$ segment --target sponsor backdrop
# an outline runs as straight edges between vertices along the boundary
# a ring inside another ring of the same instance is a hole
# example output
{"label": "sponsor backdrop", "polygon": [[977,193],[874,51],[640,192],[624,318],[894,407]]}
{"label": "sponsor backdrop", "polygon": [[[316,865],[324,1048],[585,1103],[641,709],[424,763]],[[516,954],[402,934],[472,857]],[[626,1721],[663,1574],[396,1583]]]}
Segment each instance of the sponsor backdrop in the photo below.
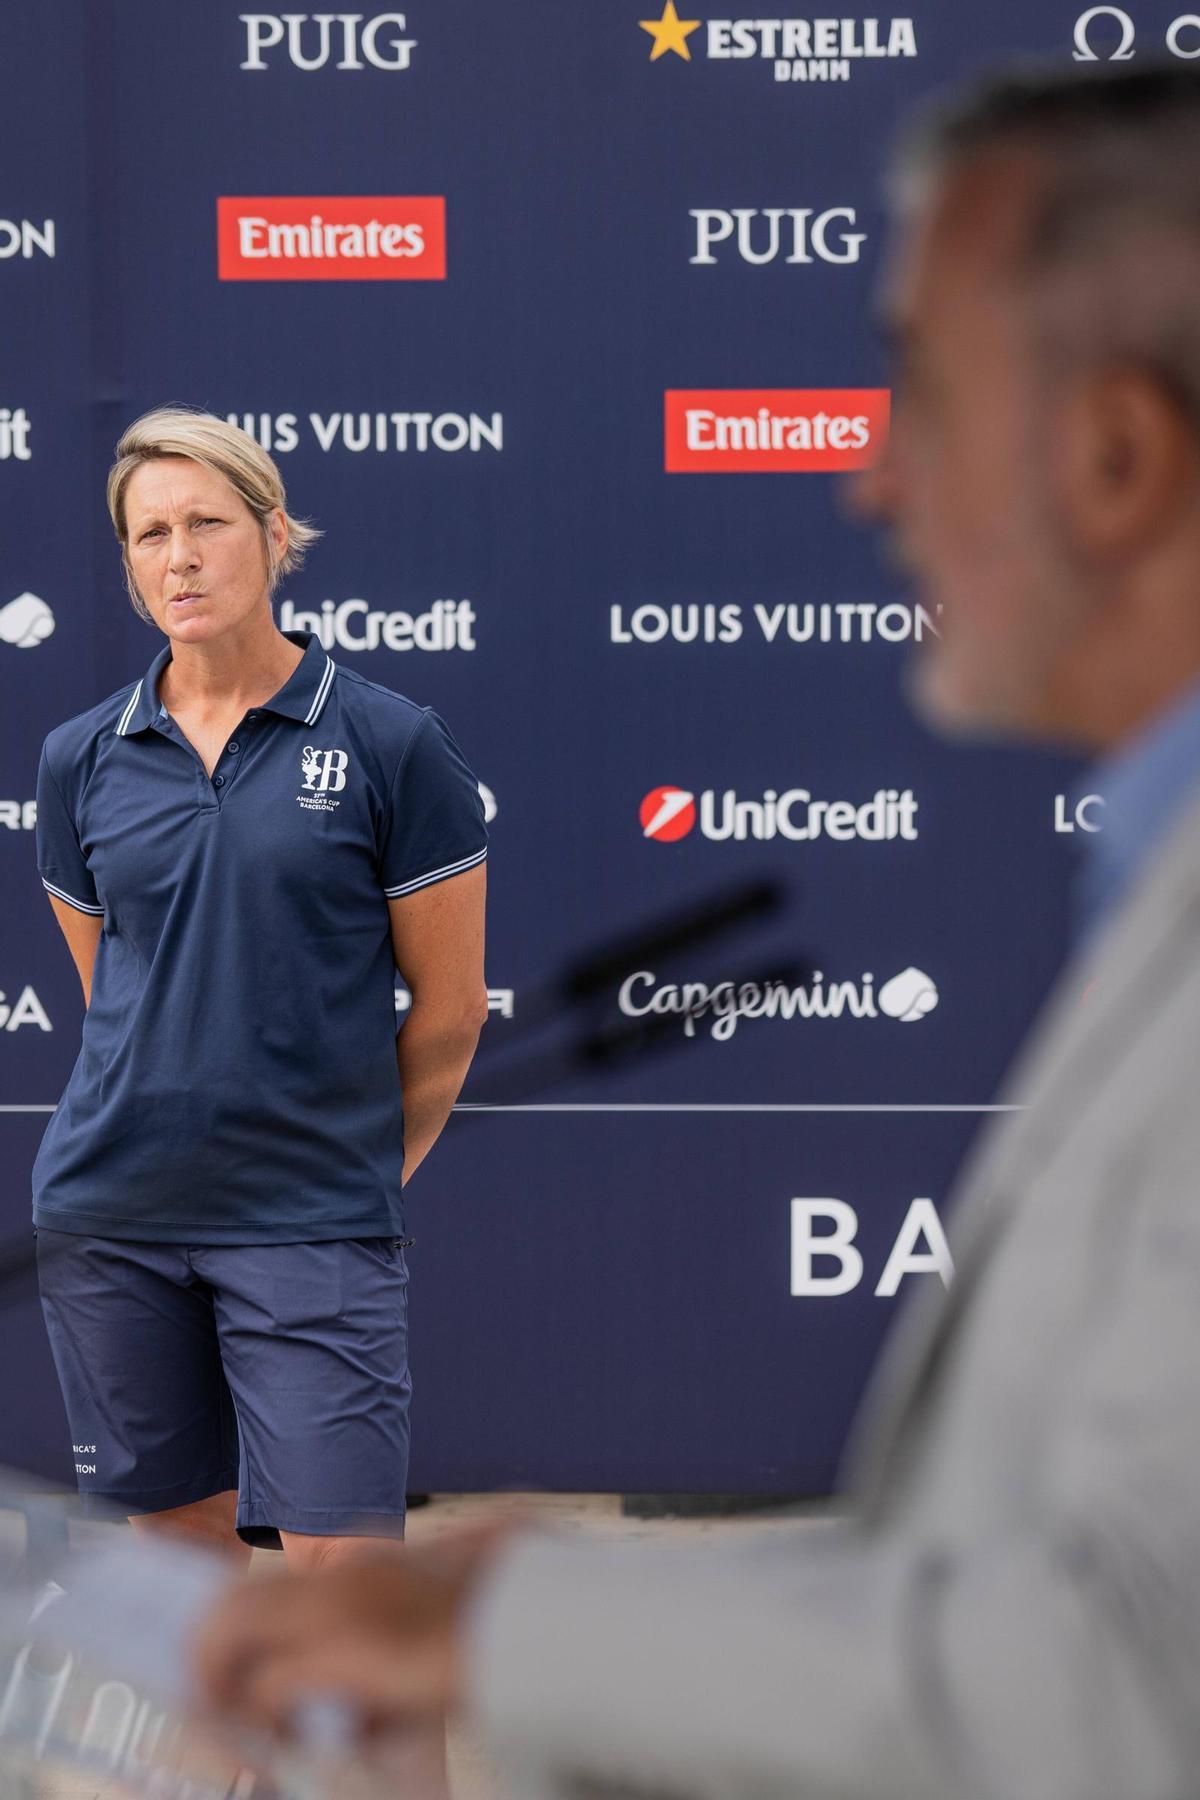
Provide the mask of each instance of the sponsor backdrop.
{"label": "sponsor backdrop", "polygon": [[[486,785],[491,831],[490,1021],[461,1109],[410,1191],[416,1486],[814,1492],[828,1489],[853,1407],[894,1307],[920,1283],[952,1279],[941,1226],[950,1178],[1065,948],[1072,850],[1103,821],[1102,797],[1066,798],[1076,771],[1047,757],[943,746],[908,716],[901,671],[939,621],[914,605],[843,505],[840,474],[871,463],[888,429],[888,372],[870,321],[883,237],[880,166],[897,121],[921,96],[1005,53],[1040,50],[1061,61],[1200,52],[1200,17],[1138,0],[1123,8],[911,0],[904,15],[731,19],[652,0],[566,0],[552,8],[478,0],[411,0],[403,12],[271,13],[203,0],[50,0],[4,13],[0,182],[0,873],[0,1232],[28,1243],[29,1165],[78,1049],[82,998],[34,868],[34,772],[45,731],[143,672],[160,641],[127,604],[102,495],[119,429],[150,404],[185,400],[240,422],[279,457],[294,508],[326,534],[277,599],[279,624],[314,629],[338,661],[440,710]],[[72,1458],[28,1277],[8,1278],[1,1310],[4,1457],[66,1475]]]}

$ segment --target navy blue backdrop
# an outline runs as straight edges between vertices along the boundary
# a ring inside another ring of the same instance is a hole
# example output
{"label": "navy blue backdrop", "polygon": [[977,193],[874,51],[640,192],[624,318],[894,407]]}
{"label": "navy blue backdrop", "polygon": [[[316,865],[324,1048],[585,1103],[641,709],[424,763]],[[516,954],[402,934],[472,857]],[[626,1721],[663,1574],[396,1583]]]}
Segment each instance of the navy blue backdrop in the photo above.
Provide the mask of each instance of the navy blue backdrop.
{"label": "navy blue backdrop", "polygon": [[[230,0],[50,0],[3,13],[0,131],[0,880],[0,1237],[28,1236],[30,1161],[77,1051],[82,998],[35,871],[31,794],[45,731],[142,672],[160,641],[127,604],[102,488],[119,429],[147,406],[177,399],[238,419],[278,454],[293,508],[327,534],[276,601],[281,624],[318,622],[336,659],[443,712],[491,794],[490,1023],[461,1108],[411,1190],[416,1486],[801,1491],[827,1489],[851,1412],[893,1306],[915,1283],[940,1280],[936,1208],[1063,951],[1074,819],[1060,801],[1073,771],[1057,759],[942,745],[908,716],[900,676],[925,619],[842,508],[837,475],[795,446],[828,428],[827,465],[851,464],[854,417],[876,453],[886,372],[869,311],[883,244],[880,168],[898,120],[925,93],[1014,50],[1072,58],[1200,50],[1200,21],[1146,0],[1083,10],[1076,0],[914,0],[904,18],[727,22],[650,0],[410,0],[403,14],[245,14]],[[3,1294],[1,1456],[66,1476],[70,1451],[32,1291],[17,1280]],[[619,1029],[685,982],[719,990],[783,970],[787,994],[776,1017],[671,1014],[641,1055],[577,1056],[579,1037]],[[561,972],[582,954],[761,881],[775,899],[682,946],[620,951],[584,1005],[563,994]],[[791,789],[844,807],[817,838],[754,825]],[[761,419],[803,417],[768,470],[754,450]],[[867,805],[883,789],[909,831],[874,839]],[[808,1255],[807,1217],[861,1253]],[[312,226],[379,220],[371,245]]]}

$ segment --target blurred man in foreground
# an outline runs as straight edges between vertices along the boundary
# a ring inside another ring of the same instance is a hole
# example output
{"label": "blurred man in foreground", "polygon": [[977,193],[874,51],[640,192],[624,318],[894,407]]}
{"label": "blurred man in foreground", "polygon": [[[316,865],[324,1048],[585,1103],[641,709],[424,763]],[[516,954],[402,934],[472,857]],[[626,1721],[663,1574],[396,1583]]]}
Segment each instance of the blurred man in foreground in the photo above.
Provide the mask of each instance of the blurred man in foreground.
{"label": "blurred man in foreground", "polygon": [[944,635],[918,664],[913,685],[921,712],[950,731],[1076,745],[1107,759],[1090,781],[1109,802],[1081,895],[1080,944],[1004,1096],[1020,1105],[976,1150],[955,1206],[955,1287],[904,1320],[864,1426],[857,1512],[847,1525],[726,1552],[560,1542],[530,1534],[460,1544],[243,1590],[213,1619],[199,1653],[209,1690],[222,1704],[280,1722],[306,1690],[346,1693],[373,1720],[404,1720],[462,1706],[516,1765],[576,1794],[772,1795],[1117,1800],[1194,1793],[1200,1777],[1200,709],[1200,72],[1185,66],[1075,78],[1016,74],[971,95],[920,133],[899,171],[899,240],[883,298],[899,361],[892,442],[859,497],[892,531],[926,603],[944,602]]}

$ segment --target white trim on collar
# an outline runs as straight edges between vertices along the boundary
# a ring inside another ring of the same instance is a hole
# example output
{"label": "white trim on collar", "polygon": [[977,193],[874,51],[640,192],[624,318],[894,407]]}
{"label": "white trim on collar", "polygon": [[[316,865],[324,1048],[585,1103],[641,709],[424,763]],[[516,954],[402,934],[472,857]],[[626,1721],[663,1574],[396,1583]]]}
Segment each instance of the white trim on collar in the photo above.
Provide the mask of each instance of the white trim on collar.
{"label": "white trim on collar", "polygon": [[140,699],[144,678],[143,676],[138,682],[116,726],[117,735],[127,735],[128,725]]}
{"label": "white trim on collar", "polygon": [[327,655],[325,670],[311,708],[305,720],[306,727],[315,724],[325,704],[332,685],[336,669],[334,662]]}

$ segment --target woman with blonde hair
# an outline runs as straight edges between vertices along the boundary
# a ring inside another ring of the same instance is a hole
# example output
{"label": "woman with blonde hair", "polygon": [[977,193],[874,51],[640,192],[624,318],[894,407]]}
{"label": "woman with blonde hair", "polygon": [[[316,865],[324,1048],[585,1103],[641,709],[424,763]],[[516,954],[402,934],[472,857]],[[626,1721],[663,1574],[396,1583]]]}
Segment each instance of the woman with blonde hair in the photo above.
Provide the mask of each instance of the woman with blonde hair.
{"label": "woman with blonde hair", "polygon": [[[356,1540],[402,1536],[409,1428],[403,1187],[439,1136],[464,1079],[486,1014],[483,944],[486,839],[477,782],[438,716],[333,661],[313,634],[276,628],[270,596],[319,533],[290,515],[276,464],[245,432],[207,413],[172,407],[145,414],[121,437],[107,495],[134,609],[166,639],[143,676],[48,734],[38,778],[38,868],[82,981],[87,1007],[79,1056],[34,1164],[34,1208],[43,1306],[74,1442],[83,1500],[121,1509],[141,1528],[202,1538],[244,1558],[247,1544],[281,1544],[297,1566],[326,1562]],[[413,993],[410,1013],[396,1036],[395,969]]]}

